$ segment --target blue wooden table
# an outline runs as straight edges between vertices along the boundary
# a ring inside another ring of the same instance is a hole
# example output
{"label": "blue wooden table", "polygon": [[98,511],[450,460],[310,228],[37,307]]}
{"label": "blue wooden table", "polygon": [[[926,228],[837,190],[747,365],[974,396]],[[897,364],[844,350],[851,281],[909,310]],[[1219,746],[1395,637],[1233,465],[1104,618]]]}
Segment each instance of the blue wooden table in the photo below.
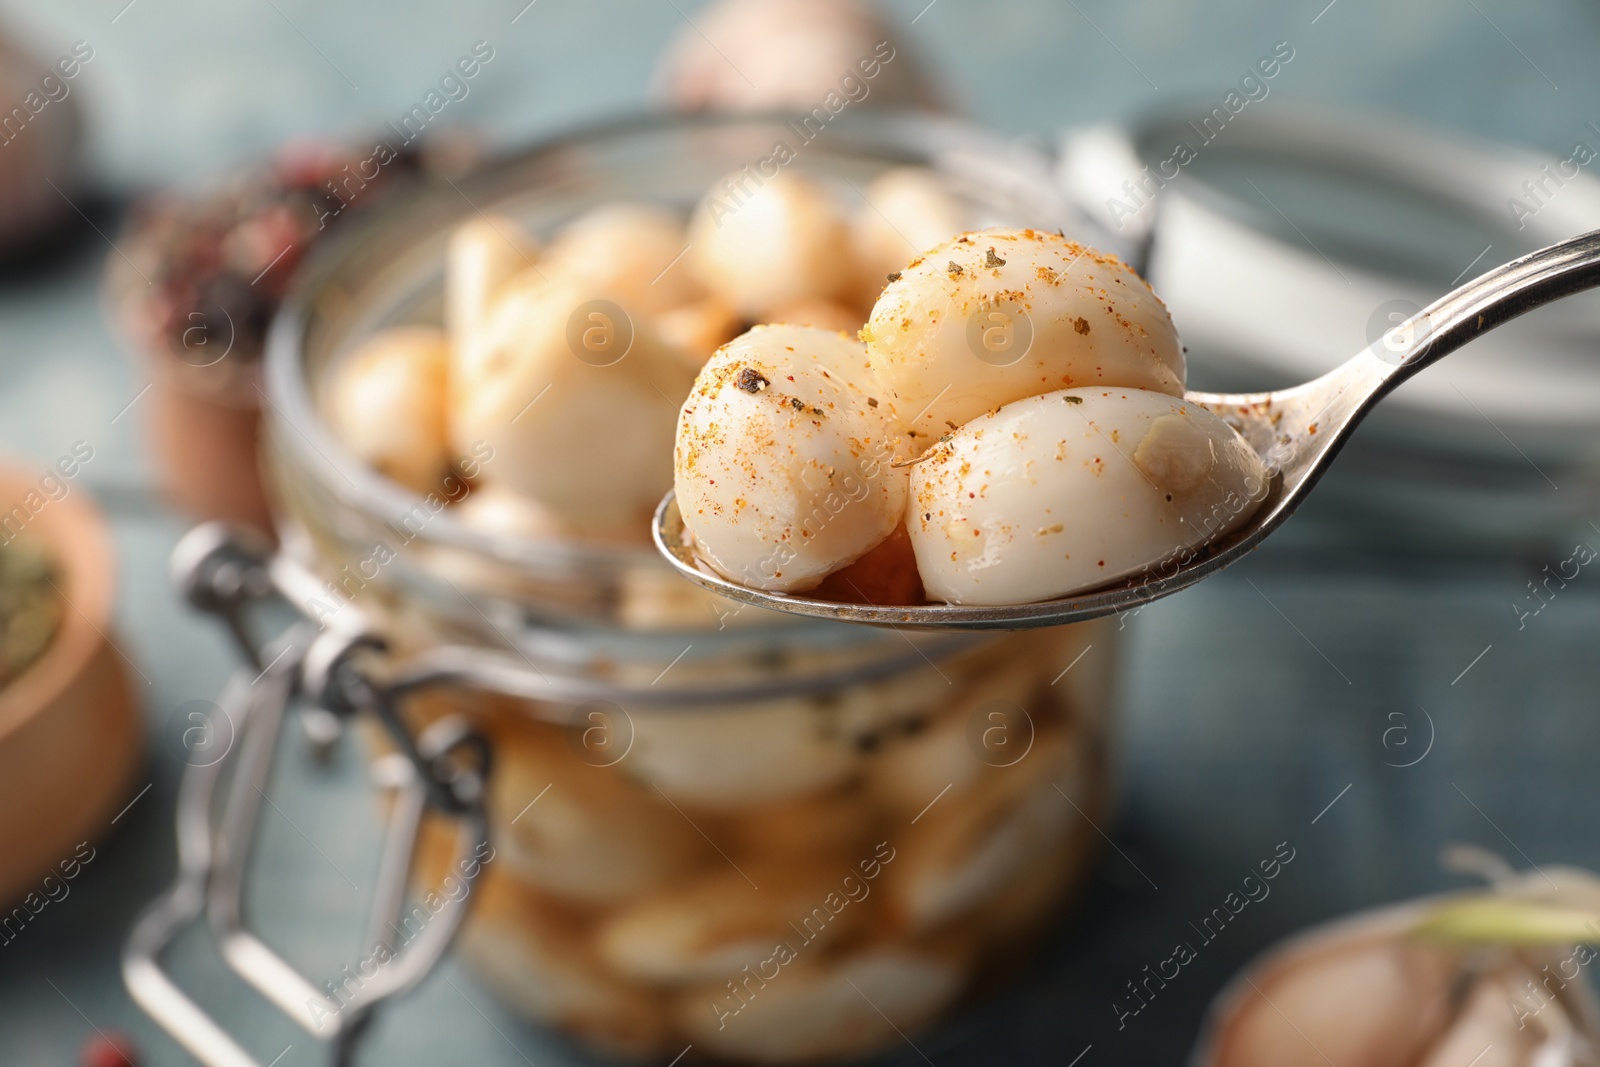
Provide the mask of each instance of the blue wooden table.
{"label": "blue wooden table", "polygon": [[[1250,956],[1292,929],[1358,907],[1457,884],[1436,862],[1443,845],[1475,841],[1521,865],[1560,861],[1600,868],[1600,792],[1595,786],[1600,739],[1600,580],[1585,574],[1522,630],[1508,605],[1547,560],[1466,559],[1444,544],[1422,557],[1352,549],[1312,505],[1270,546],[1221,578],[1147,609],[1128,623],[1115,838],[1074,921],[1037,973],[917,1043],[933,1064],[1068,1063],[1176,1064],[1186,1052],[1210,995]],[[356,131],[402,114],[474,40],[490,41],[497,53],[459,112],[510,143],[641,104],[653,55],[696,7],[687,0],[472,0],[457,4],[245,0],[225,6],[186,0],[66,0],[49,6],[9,0],[0,14],[50,57],[85,39],[96,51],[76,86],[89,117],[95,179],[112,200],[145,183],[197,183],[295,133]],[[1186,94],[1217,95],[1280,39],[1297,49],[1274,93],[1392,112],[1565,155],[1587,120],[1600,118],[1599,13],[1576,1],[1525,7],[1501,0],[1327,1],[1111,4],[1100,0],[893,0],[894,13],[976,119],[1019,137],[1136,111]],[[85,480],[114,522],[122,575],[116,639],[140,670],[134,681],[154,738],[180,704],[214,695],[233,662],[219,634],[178,606],[166,585],[165,557],[185,524],[156,501],[137,431],[140,378],[120,357],[99,316],[97,287],[106,241],[87,227],[52,259],[0,277],[0,447],[45,462],[85,438],[98,452]],[[140,795],[70,893],[0,951],[0,1065],[66,1067],[96,1028],[130,1033],[153,1066],[191,1062],[134,1009],[116,971],[119,944],[135,913],[171,876],[177,758],[154,744]],[[374,813],[360,780],[361,754],[347,744],[326,768],[288,758],[273,792],[284,818],[266,823],[259,922],[294,959],[336,970],[374,853]],[[517,1023],[452,966],[381,1021],[366,1063],[554,1066],[585,1059],[556,1038]],[[260,1003],[197,944],[179,946],[179,976],[265,1060],[292,1067],[323,1062],[312,1043]],[[1295,852],[1266,899],[1251,905],[1138,1014],[1118,1019],[1126,983],[1157,962],[1283,841]],[[115,207],[89,211],[102,230],[114,233]],[[909,1047],[888,1061],[922,1063]]]}

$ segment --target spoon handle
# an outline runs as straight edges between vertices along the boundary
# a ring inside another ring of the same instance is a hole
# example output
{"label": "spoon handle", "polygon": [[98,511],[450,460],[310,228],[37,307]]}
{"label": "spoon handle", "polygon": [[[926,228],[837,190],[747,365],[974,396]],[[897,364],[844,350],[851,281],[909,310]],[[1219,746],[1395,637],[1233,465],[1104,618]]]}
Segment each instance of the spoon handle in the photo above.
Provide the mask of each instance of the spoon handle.
{"label": "spoon handle", "polygon": [[1479,335],[1529,311],[1566,296],[1600,286],[1600,231],[1594,231],[1556,243],[1489,271],[1444,296],[1384,336],[1368,350],[1394,367],[1386,376],[1383,393],[1456,350]]}

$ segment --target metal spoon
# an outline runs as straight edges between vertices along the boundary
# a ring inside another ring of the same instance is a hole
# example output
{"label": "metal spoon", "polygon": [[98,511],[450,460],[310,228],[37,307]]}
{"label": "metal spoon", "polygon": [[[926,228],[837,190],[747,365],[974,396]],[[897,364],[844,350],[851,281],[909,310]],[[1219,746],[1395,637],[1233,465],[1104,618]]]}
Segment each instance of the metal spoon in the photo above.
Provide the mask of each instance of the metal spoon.
{"label": "metal spoon", "polygon": [[1185,398],[1212,411],[1234,426],[1275,472],[1267,496],[1244,527],[1213,543],[1181,567],[1152,571],[1068,596],[1025,604],[972,606],[939,603],[911,606],[847,604],[749,588],[714,574],[694,557],[673,493],[667,494],[656,511],[653,534],[656,546],[683,575],[708,590],[731,599],[790,614],[924,630],[1014,630],[1066,624],[1124,611],[1182,590],[1238,561],[1281,525],[1306,498],[1361,420],[1396,386],[1483,333],[1530,310],[1600,284],[1600,230],[1555,244],[1492,270],[1449,293],[1340,366],[1309,383],[1272,392],[1242,394],[1188,393]]}

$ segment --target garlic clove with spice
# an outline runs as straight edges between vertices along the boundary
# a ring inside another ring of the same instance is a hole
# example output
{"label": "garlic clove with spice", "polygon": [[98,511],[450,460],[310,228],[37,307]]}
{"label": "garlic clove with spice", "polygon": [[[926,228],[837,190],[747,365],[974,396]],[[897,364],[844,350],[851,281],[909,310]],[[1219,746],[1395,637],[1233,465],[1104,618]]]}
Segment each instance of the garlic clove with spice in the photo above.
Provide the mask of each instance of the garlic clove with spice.
{"label": "garlic clove with spice", "polygon": [[996,229],[964,234],[913,258],[883,290],[862,333],[872,364],[921,446],[997,407],[1052,390],[1117,385],[1181,396],[1185,386],[1185,359],[1169,314],[1146,282],[1120,260],[1053,234],[1030,230]]}
{"label": "garlic clove with spice", "polygon": [[701,371],[679,417],[674,457],[676,493],[685,524],[703,560],[725,576],[753,587],[777,590],[807,590],[885,541],[901,523],[907,497],[907,473],[893,465],[905,455],[905,439],[878,399],[862,346],[839,333],[797,326],[756,327],[720,350]]}
{"label": "garlic clove with spice", "polygon": [[1028,397],[976,418],[933,446],[912,465],[907,527],[928,598],[962,604],[1024,603],[1098,586],[1152,567],[1176,566],[1208,540],[1225,534],[1247,520],[1265,496],[1269,475],[1261,458],[1221,418],[1181,398],[1139,389],[1071,389]]}

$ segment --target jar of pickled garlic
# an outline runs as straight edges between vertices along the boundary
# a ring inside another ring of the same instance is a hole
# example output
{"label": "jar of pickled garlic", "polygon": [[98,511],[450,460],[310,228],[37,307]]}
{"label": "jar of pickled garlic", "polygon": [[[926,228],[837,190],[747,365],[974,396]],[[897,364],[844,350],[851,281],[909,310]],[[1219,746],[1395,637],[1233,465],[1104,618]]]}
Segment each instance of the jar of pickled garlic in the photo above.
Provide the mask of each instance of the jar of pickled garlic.
{"label": "jar of pickled garlic", "polygon": [[[647,544],[649,503],[670,485],[671,464],[650,465],[673,447],[641,405],[608,414],[600,392],[543,390],[516,363],[539,327],[531,312],[554,289],[575,297],[575,374],[676,352],[690,370],[644,377],[673,412],[717,337],[775,317],[848,329],[861,323],[884,274],[917,250],[906,228],[992,224],[1070,226],[1042,158],[937,119],[845,113],[819,133],[771,118],[657,118],[568,136],[378,214],[317,259],[276,325],[267,356],[268,464],[284,546],[322,576],[310,613],[325,624],[348,609],[376,622],[396,657],[455,649],[468,684],[409,702],[414,723],[462,714],[493,742],[488,810],[494,854],[476,885],[460,948],[486,988],[519,1012],[617,1056],[670,1058],[692,1045],[697,1055],[731,1062],[798,1063],[850,1058],[890,1047],[945,1017],[976,990],[1011,973],[1061,913],[1092,857],[1109,800],[1107,744],[1118,627],[1114,620],[1021,635],[927,636],[786,617],[716,599],[674,575]],[[736,243],[706,203],[719,189],[762,248],[760,195],[777,187],[843,204],[808,263],[820,289]],[[615,328],[618,311],[629,341],[616,360],[584,358],[586,330]],[[598,273],[628,262],[637,282],[585,288],[581,236]],[[424,836],[415,876],[430,885],[447,862],[445,842]],[[602,474],[596,457],[630,434],[638,455]],[[472,315],[501,326],[498,342],[460,325]],[[930,247],[949,233],[918,233]]]}

